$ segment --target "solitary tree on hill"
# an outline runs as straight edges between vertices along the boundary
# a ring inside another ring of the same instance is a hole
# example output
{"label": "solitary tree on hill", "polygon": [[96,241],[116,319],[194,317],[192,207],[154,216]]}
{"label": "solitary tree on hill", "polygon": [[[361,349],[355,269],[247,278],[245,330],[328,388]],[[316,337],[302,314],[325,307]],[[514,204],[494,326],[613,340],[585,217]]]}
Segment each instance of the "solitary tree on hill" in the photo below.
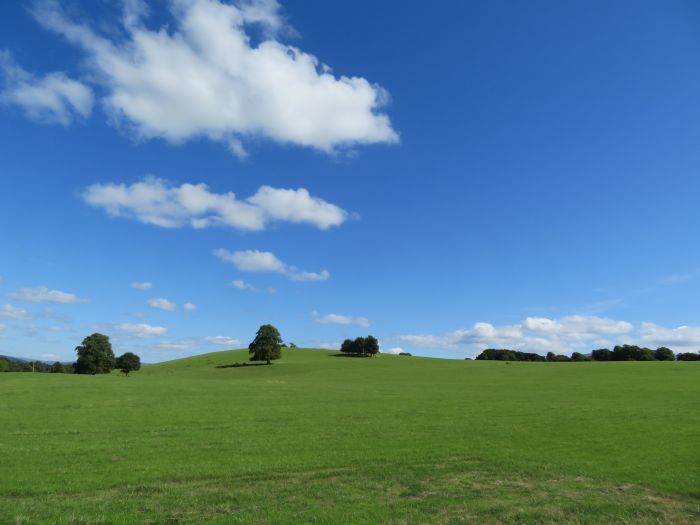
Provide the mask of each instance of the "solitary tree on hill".
{"label": "solitary tree on hill", "polygon": [[85,338],[80,346],[76,347],[78,358],[75,365],[75,372],[79,374],[96,374],[109,373],[115,366],[115,358],[108,336],[98,333],[95,333]]}
{"label": "solitary tree on hill", "polygon": [[250,361],[266,361],[268,365],[271,364],[271,360],[279,359],[281,356],[281,351],[282,339],[278,330],[273,326],[269,324],[265,324],[260,327],[256,334],[255,340],[249,344],[249,352],[251,355]]}
{"label": "solitary tree on hill", "polygon": [[127,352],[116,359],[116,368],[120,370],[126,376],[133,371],[137,371],[141,368],[141,364],[139,356],[131,352]]}

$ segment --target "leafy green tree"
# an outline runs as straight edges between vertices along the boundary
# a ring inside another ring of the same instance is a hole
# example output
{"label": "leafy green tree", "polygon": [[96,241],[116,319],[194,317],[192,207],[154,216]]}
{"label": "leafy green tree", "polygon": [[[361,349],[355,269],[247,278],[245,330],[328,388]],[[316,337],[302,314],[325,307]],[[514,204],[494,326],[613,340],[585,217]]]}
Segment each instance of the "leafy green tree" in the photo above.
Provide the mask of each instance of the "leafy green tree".
{"label": "leafy green tree", "polygon": [[654,351],[648,348],[640,348],[637,353],[637,360],[642,361],[655,361],[656,359]]}
{"label": "leafy green tree", "polygon": [[95,333],[85,338],[80,346],[76,347],[78,358],[75,364],[75,373],[80,374],[98,374],[109,373],[115,366],[115,358],[108,336],[98,333]]}
{"label": "leafy green tree", "polygon": [[587,356],[579,352],[573,352],[571,358],[572,361],[576,361],[580,362],[583,361],[588,361],[589,359]]}
{"label": "leafy green tree", "polygon": [[0,373],[5,372],[10,372],[12,369],[10,362],[7,359],[0,357]]}
{"label": "leafy green tree", "polygon": [[373,356],[379,353],[379,344],[377,339],[373,335],[368,335],[365,339],[365,345],[364,349],[366,355]]}
{"label": "leafy green tree", "polygon": [[612,352],[608,349],[596,349],[598,350],[593,350],[591,355],[593,360],[598,361],[612,361]]}
{"label": "leafy green tree", "polygon": [[677,356],[677,360],[680,361],[700,361],[700,353],[696,353],[689,352],[685,353],[679,353]]}
{"label": "leafy green tree", "polygon": [[127,352],[116,359],[116,368],[120,370],[126,376],[133,371],[138,371],[141,367],[141,362],[139,356],[131,352]]}
{"label": "leafy green tree", "polygon": [[350,354],[355,353],[354,345],[354,341],[350,339],[345,339],[342,344],[340,350],[344,353]]}
{"label": "leafy green tree", "polygon": [[269,324],[265,324],[260,327],[256,334],[255,340],[249,344],[249,353],[252,354],[250,361],[266,361],[268,365],[271,364],[271,360],[275,360],[281,358],[281,351],[282,339],[278,330],[273,326]]}
{"label": "leafy green tree", "polygon": [[367,355],[366,348],[367,341],[365,337],[357,337],[353,343],[353,349],[354,349],[353,353],[359,355],[363,356]]}
{"label": "leafy green tree", "polygon": [[658,347],[655,352],[655,358],[660,361],[674,361],[676,357],[675,356],[674,352],[670,349],[666,347]]}

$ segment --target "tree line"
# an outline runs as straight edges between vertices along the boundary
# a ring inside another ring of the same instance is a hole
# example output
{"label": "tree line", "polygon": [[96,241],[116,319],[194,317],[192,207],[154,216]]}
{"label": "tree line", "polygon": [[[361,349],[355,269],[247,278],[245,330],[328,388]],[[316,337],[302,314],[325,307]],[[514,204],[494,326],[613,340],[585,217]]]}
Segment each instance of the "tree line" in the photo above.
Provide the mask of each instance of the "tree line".
{"label": "tree line", "polygon": [[649,348],[626,344],[615,346],[612,350],[604,348],[594,350],[588,355],[577,352],[573,352],[571,356],[549,352],[544,356],[538,354],[505,349],[487,349],[481,352],[475,359],[480,360],[519,361],[546,362],[616,361],[700,361],[700,353],[693,353],[689,352],[676,354],[670,349],[666,347],[660,347],[654,350]]}
{"label": "tree line", "polygon": [[109,337],[99,333],[93,333],[82,341],[81,345],[76,347],[77,359],[75,363],[68,364],[56,362],[51,365],[41,361],[27,361],[11,360],[0,357],[0,372],[29,372],[52,373],[99,374],[109,373],[116,368],[126,375],[133,371],[140,370],[141,364],[139,356],[131,352],[127,352],[118,357],[114,355]]}

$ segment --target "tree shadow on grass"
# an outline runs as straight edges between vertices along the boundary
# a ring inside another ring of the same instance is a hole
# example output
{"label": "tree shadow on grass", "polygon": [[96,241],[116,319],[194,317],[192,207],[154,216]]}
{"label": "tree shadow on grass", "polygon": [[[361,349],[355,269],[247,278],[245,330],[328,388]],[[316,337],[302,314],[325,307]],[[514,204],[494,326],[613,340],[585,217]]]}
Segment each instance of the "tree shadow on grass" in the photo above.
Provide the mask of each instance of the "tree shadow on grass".
{"label": "tree shadow on grass", "polygon": [[247,367],[268,366],[274,364],[272,363],[236,363],[232,364],[228,364],[220,365],[215,366],[215,368],[240,368]]}

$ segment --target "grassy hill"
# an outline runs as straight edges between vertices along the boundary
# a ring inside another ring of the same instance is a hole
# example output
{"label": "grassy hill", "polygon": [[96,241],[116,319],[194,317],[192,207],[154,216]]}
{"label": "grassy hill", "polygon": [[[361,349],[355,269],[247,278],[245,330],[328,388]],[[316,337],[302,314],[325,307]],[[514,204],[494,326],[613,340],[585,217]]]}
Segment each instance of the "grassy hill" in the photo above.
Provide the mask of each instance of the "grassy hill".
{"label": "grassy hill", "polygon": [[148,366],[128,377],[0,373],[0,523],[604,523],[698,523],[700,512],[700,363],[654,362],[576,363],[520,363],[457,361],[385,355],[370,359],[337,357],[332,351],[293,349],[271,366],[220,369],[215,366],[248,360],[246,350],[215,353]]}

